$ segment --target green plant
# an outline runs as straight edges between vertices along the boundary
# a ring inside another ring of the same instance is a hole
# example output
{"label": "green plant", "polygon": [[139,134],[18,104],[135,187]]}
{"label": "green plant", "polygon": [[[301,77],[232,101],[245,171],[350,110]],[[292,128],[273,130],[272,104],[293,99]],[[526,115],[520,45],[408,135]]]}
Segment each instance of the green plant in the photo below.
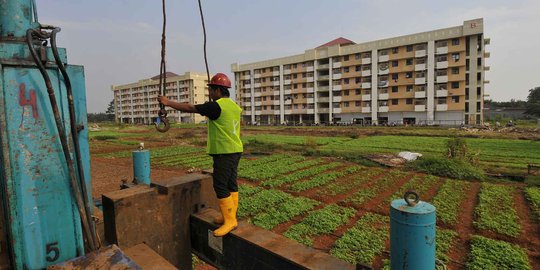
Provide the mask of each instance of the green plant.
{"label": "green plant", "polygon": [[469,256],[469,261],[467,264],[467,270],[496,270],[503,269],[526,270],[532,269],[528,259],[527,252],[521,247],[502,241],[495,240],[479,236],[473,236],[471,239],[471,250]]}
{"label": "green plant", "polygon": [[310,189],[316,187],[324,185],[340,177],[350,174],[355,173],[362,168],[358,166],[352,166],[354,167],[349,167],[336,172],[330,172],[325,174],[321,174],[311,179],[291,185],[290,189],[293,191],[302,191]]}
{"label": "green plant", "polygon": [[403,198],[404,193],[410,190],[414,190],[421,198],[424,192],[425,192],[435,184],[436,184],[439,178],[431,175],[419,176],[421,175],[416,175],[402,186],[396,192],[386,199],[379,205],[378,209],[387,209],[393,200]]}
{"label": "green plant", "polygon": [[443,157],[422,157],[413,162],[408,163],[406,167],[409,169],[430,174],[446,177],[458,179],[476,179],[481,180],[485,178],[484,172],[480,168],[472,166],[472,165],[459,160],[442,158]]}
{"label": "green plant", "polygon": [[437,218],[444,223],[450,225],[456,225],[462,202],[466,199],[471,199],[466,197],[466,192],[470,189],[471,183],[464,181],[450,180],[446,180],[439,190],[437,194],[432,201],[437,210]]}
{"label": "green plant", "polygon": [[447,157],[451,159],[454,159],[463,160],[466,158],[468,149],[466,141],[462,138],[458,137],[450,138],[447,142]]}
{"label": "green plant", "polygon": [[337,162],[333,162],[331,163],[325,164],[312,167],[298,171],[292,173],[287,175],[281,175],[265,181],[261,185],[271,187],[276,187],[284,184],[296,182],[296,181],[312,176],[317,175],[325,171],[342,165],[341,163]]}
{"label": "green plant", "polygon": [[504,185],[498,185],[486,183],[482,183],[482,186],[479,197],[479,203],[474,211],[478,219],[474,223],[478,229],[489,230],[502,234],[514,237],[520,236],[521,228],[517,212],[514,207],[513,197],[515,192],[515,187]]}
{"label": "green plant", "polygon": [[320,204],[319,202],[308,198],[300,197],[295,197],[288,199],[284,202],[269,208],[264,212],[257,214],[253,219],[253,224],[269,230],[281,223],[287,222],[292,218],[299,215],[304,213],[312,209],[316,206]]}
{"label": "green plant", "polygon": [[263,190],[253,195],[245,198],[243,197],[239,200],[238,217],[244,217],[251,216],[255,215],[276,204],[284,201],[293,198],[293,196],[284,192],[276,190]]}
{"label": "green plant", "polygon": [[525,192],[527,199],[529,202],[533,211],[538,219],[540,220],[540,188],[538,187],[529,187],[525,189]]}
{"label": "green plant", "polygon": [[398,170],[391,170],[371,186],[365,189],[359,191],[350,197],[346,199],[346,202],[350,202],[356,207],[358,207],[364,203],[376,197],[377,195],[396,183],[398,181],[406,176],[407,174]]}
{"label": "green plant", "polygon": [[450,249],[454,243],[455,240],[458,235],[458,233],[454,231],[450,230],[443,229],[437,228],[436,233],[436,255],[437,259],[447,262],[449,258],[446,254],[450,251]]}

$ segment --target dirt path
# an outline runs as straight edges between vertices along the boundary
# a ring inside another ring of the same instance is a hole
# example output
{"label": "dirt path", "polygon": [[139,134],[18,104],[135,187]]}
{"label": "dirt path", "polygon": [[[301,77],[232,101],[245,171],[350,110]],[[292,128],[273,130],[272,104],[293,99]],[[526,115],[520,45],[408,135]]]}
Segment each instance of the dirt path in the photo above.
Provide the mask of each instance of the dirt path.
{"label": "dirt path", "polygon": [[526,248],[528,252],[530,262],[534,269],[540,269],[540,237],[530,237],[533,236],[540,236],[540,226],[536,220],[525,196],[523,188],[519,188],[514,197],[514,203],[516,207],[517,212],[522,228],[521,234],[519,238],[521,240],[519,244]]}

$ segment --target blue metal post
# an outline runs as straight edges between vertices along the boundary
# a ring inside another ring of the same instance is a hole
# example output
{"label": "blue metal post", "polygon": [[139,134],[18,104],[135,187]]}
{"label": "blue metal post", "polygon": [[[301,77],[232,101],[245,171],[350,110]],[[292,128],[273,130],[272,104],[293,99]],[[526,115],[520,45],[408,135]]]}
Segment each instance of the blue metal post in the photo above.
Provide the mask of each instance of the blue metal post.
{"label": "blue metal post", "polygon": [[[416,200],[404,199],[394,200],[391,204],[390,219],[391,217],[391,269],[394,270],[431,270],[435,269],[436,229],[436,218],[435,207],[428,203],[418,200],[418,195],[411,193],[416,196]],[[408,194],[406,193],[405,199]]]}
{"label": "blue metal post", "polygon": [[33,7],[32,0],[2,0],[0,3],[0,36],[5,37],[25,37],[27,29],[32,28],[36,28],[40,25],[38,23],[33,21]]}
{"label": "blue metal post", "polygon": [[151,181],[150,176],[150,153],[148,150],[144,150],[140,149],[142,150],[137,150],[132,152],[133,162],[134,182],[138,184],[143,184],[150,185]]}

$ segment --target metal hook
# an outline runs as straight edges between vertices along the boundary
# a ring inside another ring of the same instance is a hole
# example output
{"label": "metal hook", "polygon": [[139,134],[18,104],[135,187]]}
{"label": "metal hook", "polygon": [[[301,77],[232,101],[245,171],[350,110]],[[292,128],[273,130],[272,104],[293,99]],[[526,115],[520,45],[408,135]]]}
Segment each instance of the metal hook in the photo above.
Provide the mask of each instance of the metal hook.
{"label": "metal hook", "polygon": [[[419,201],[419,195],[414,191],[410,190],[406,192],[405,192],[403,197],[406,202],[408,205],[409,206],[414,207]],[[412,199],[411,197],[412,195]]]}
{"label": "metal hook", "polygon": [[[158,114],[159,118],[158,116],[156,123],[155,124],[156,130],[163,133],[168,131],[170,128],[170,124],[168,119],[167,118],[167,113],[165,109],[161,109]],[[161,126],[161,123],[163,123],[163,126]]]}

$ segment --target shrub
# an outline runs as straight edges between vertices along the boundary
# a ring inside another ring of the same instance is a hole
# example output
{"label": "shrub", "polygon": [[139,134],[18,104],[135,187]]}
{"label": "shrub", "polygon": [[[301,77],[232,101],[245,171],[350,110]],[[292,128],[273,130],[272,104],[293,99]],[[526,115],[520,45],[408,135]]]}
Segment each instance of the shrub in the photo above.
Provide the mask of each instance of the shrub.
{"label": "shrub", "polygon": [[98,136],[94,136],[94,139],[101,141],[113,140],[117,139],[117,136],[109,135],[96,135]]}
{"label": "shrub", "polygon": [[422,157],[413,162],[407,164],[407,168],[417,171],[440,176],[458,179],[474,179],[481,180],[485,178],[484,172],[480,169],[469,164],[463,161],[453,159],[449,159],[437,157]]}

